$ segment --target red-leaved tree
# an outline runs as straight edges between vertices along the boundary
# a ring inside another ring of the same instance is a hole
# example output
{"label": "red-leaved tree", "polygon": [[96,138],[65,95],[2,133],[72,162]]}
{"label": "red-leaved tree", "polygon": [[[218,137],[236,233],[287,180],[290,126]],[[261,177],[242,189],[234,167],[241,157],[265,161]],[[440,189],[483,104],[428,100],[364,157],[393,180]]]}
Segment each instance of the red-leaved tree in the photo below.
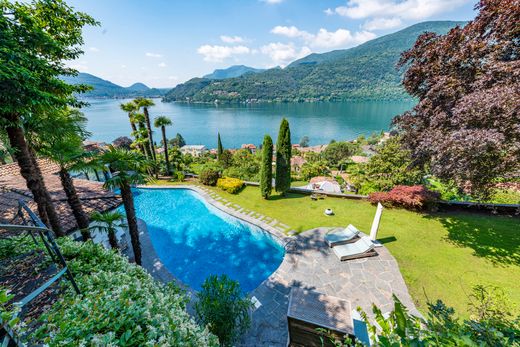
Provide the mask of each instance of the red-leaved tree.
{"label": "red-leaved tree", "polygon": [[419,99],[419,103],[410,111],[395,118],[394,123],[402,133],[404,142],[411,150],[416,162],[430,165],[432,173],[442,179],[452,180],[478,198],[487,198],[493,183],[498,179],[520,177],[520,0],[482,0],[475,6],[479,12],[476,18],[465,26],[452,29],[448,34],[440,36],[432,33],[425,33],[418,38],[413,48],[402,54],[399,66],[406,67],[403,84],[408,92]]}

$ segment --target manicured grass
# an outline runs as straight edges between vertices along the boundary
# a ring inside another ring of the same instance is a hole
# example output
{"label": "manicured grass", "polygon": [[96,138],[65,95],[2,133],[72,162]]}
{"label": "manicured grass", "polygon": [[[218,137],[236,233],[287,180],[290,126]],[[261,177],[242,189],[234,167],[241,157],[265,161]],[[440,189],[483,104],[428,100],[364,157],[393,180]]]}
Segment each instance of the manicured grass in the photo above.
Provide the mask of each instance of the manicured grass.
{"label": "manicured grass", "polygon": [[[480,284],[493,285],[503,288],[512,301],[516,305],[515,312],[520,313],[520,238],[520,218],[467,213],[446,213],[424,214],[412,212],[401,209],[384,209],[377,239],[383,242],[397,260],[410,292],[419,308],[424,312],[426,307],[427,297],[431,300],[441,299],[464,316],[467,315],[468,296],[473,285]],[[277,219],[298,232],[321,226],[345,226],[351,223],[368,234],[376,208],[366,201],[332,198],[328,197],[324,200],[312,201],[308,196],[297,194],[289,194],[285,198],[275,195],[269,200],[262,199],[256,187],[247,187],[236,195],[229,194],[218,189],[209,187],[223,197],[243,207]],[[331,208],[335,213],[333,217],[325,216],[323,212],[326,208]]]}
{"label": "manicured grass", "polygon": [[291,183],[291,187],[300,187],[308,185],[310,183],[307,181],[292,181]]}

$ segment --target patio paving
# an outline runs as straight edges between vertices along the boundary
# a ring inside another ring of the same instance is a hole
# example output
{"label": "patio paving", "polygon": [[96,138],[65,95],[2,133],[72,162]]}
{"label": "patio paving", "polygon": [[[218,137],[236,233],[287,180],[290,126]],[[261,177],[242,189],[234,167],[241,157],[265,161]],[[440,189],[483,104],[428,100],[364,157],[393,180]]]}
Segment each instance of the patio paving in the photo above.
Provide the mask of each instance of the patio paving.
{"label": "patio paving", "polygon": [[[221,200],[214,194],[205,189],[183,186],[198,192],[212,205],[236,217],[258,225],[277,237],[285,247],[286,254],[279,268],[258,287],[248,294],[257,298],[261,305],[252,312],[252,326],[236,346],[287,346],[288,335],[287,330],[287,314],[290,289],[296,287],[325,294],[347,301],[352,308],[360,307],[370,315],[372,311],[372,304],[376,304],[385,313],[393,308],[392,294],[396,295],[413,314],[420,315],[413,303],[401,274],[396,260],[384,246],[376,248],[378,255],[373,257],[340,262],[324,241],[324,236],[331,228],[315,228],[290,237],[263,221],[223,205]],[[161,263],[148,236],[144,222],[140,221],[139,226],[143,252],[143,266],[157,279],[164,282],[174,281],[183,286]],[[188,291],[193,297],[194,291]]]}
{"label": "patio paving", "polygon": [[253,312],[251,328],[241,342],[240,346],[286,346],[288,337],[286,316],[290,289],[296,287],[315,291],[349,301],[352,308],[360,307],[370,314],[373,302],[384,312],[390,311],[393,307],[392,293],[396,295],[413,314],[419,314],[415,307],[399,270],[397,262],[385,247],[377,248],[378,256],[356,260],[340,262],[323,240],[323,236],[331,228],[318,228],[303,232],[294,238],[286,247],[286,255],[278,270],[250,294],[258,299],[262,305]]}

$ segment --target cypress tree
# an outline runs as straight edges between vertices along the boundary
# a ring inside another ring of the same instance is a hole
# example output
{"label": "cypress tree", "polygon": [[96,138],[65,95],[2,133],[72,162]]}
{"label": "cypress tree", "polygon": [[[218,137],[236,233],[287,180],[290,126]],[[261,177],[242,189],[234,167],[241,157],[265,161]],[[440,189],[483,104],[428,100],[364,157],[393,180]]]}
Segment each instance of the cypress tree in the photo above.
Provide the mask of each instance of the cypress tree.
{"label": "cypress tree", "polygon": [[219,159],[220,161],[223,152],[223,148],[221,140],[220,133],[218,133],[217,146],[217,159]]}
{"label": "cypress tree", "polygon": [[262,146],[262,156],[260,172],[260,188],[261,194],[264,199],[268,199],[271,194],[272,190],[272,165],[273,145],[271,137],[265,134]]}
{"label": "cypress tree", "polygon": [[276,169],[275,188],[277,192],[281,192],[284,196],[290,187],[291,179],[290,165],[291,153],[291,144],[289,123],[287,119],[283,118],[281,123],[276,146]]}

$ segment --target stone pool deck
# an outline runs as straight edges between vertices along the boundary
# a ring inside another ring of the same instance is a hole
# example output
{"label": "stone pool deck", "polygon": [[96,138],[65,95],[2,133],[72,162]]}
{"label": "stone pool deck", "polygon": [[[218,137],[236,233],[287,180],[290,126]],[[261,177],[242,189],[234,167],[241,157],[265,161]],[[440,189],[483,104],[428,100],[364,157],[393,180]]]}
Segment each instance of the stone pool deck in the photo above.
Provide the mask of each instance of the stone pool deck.
{"label": "stone pool deck", "polygon": [[[279,239],[286,249],[286,254],[280,266],[275,272],[249,295],[257,298],[261,305],[252,312],[252,325],[238,345],[243,346],[286,346],[288,338],[287,327],[287,315],[289,293],[292,286],[315,291],[348,301],[352,308],[361,307],[366,313],[371,313],[372,304],[376,304],[385,313],[393,308],[392,294],[396,295],[413,314],[419,314],[409,294],[396,260],[384,246],[376,248],[378,255],[373,257],[340,262],[323,240],[324,235],[332,228],[318,228],[305,231],[295,236],[287,236],[277,220],[267,221],[266,217],[233,205],[209,190],[195,186],[172,186],[171,188],[192,189],[200,194],[212,205],[236,217],[257,225],[269,232]],[[157,279],[164,282],[174,281],[183,286],[164,266],[156,254],[143,221],[139,222],[143,255],[143,266]],[[146,185],[146,188],[170,188],[163,186],[151,187]],[[193,290],[187,289],[192,294]]]}

